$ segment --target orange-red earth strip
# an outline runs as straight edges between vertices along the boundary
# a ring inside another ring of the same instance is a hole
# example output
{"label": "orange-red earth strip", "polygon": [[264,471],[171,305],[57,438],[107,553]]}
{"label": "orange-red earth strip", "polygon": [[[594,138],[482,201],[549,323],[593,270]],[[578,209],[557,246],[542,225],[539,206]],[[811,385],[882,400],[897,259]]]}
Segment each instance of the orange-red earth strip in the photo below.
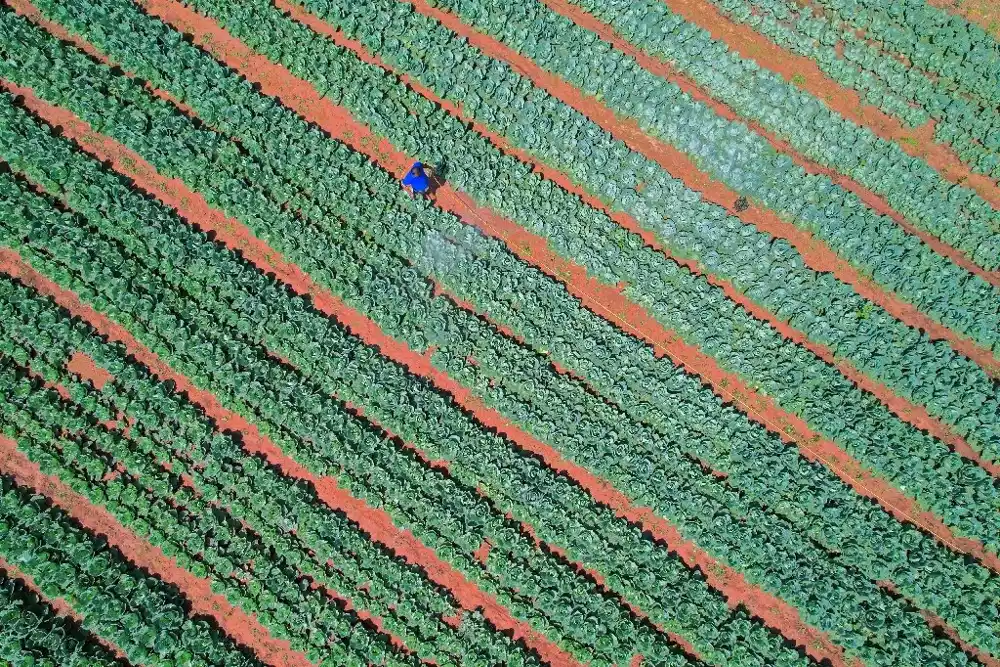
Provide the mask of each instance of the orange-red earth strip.
{"label": "orange-red earth strip", "polygon": [[[915,226],[889,204],[884,198],[852,178],[803,155],[788,142],[762,126],[759,122],[741,116],[725,103],[714,98],[689,77],[678,71],[667,62],[650,56],[636,48],[610,26],[566,0],[540,0],[553,11],[571,20],[579,26],[597,35],[604,41],[630,56],[644,69],[655,75],[674,83],[695,100],[707,106],[720,116],[728,120],[741,122],[762,137],[777,151],[790,157],[794,163],[812,174],[824,175],[839,186],[855,195],[866,205],[878,214],[886,215],[909,234],[917,237],[933,251],[995,286],[1000,286],[1000,272],[985,270],[977,265],[963,252],[945,243],[933,235]],[[861,276],[857,276],[861,281],[871,282]]]}
{"label": "orange-red earth strip", "polygon": [[[226,598],[213,592],[209,581],[186,571],[158,548],[137,537],[104,508],[93,504],[54,476],[43,473],[37,464],[31,461],[19,450],[13,440],[0,436],[0,469],[15,478],[19,484],[26,486],[45,496],[88,530],[104,537],[133,564],[148,571],[161,580],[178,588],[190,604],[193,613],[211,618],[231,639],[253,651],[259,659],[269,665],[307,667],[313,664],[302,654],[292,649],[286,641],[276,639],[251,616],[230,604]],[[8,250],[0,255],[0,271],[22,273],[19,263]]]}
{"label": "orange-red earth strip", "polygon": [[[677,365],[698,369],[697,374],[708,380],[720,396],[739,405],[753,418],[801,448],[808,458],[823,462],[865,496],[876,499],[897,518],[914,523],[956,551],[968,553],[993,569],[1000,569],[1000,559],[986,551],[978,541],[958,537],[936,516],[920,509],[912,499],[868,471],[835,444],[812,431],[804,421],[779,409],[773,401],[746,386],[738,377],[719,368],[716,362],[697,348],[681,341],[678,336],[655,321],[645,310],[625,299],[619,292],[587,276],[585,270],[550,251],[545,241],[490,211],[475,205],[468,197],[445,184],[435,193],[436,204],[464,219],[491,236],[501,239],[524,259],[564,282],[570,291],[594,311],[653,346],[658,353],[670,355]],[[326,100],[309,84],[251,50],[212,21],[171,0],[145,0],[148,10],[185,32],[226,63],[310,121],[380,163],[400,178],[414,158],[399,151],[385,139],[380,139],[343,109]],[[417,374],[432,374],[455,398],[472,393],[432,367],[426,358],[422,367],[410,368]],[[372,321],[365,318],[356,324],[380,337],[390,342]],[[396,341],[392,342],[404,360],[408,350]],[[393,358],[387,347],[378,344],[384,354]],[[341,320],[353,329],[353,322]]]}
{"label": "orange-red earth strip", "polygon": [[1000,209],[1000,186],[989,177],[974,172],[962,162],[951,148],[935,141],[932,122],[913,130],[905,127],[902,122],[871,105],[863,102],[858,93],[837,83],[823,73],[815,62],[781,47],[747,25],[735,23],[705,0],[662,0],[671,11],[708,32],[712,38],[723,42],[733,51],[778,74],[788,82],[811,94],[820,100],[829,108],[855,124],[867,127],[880,138],[895,143],[906,153],[926,162],[947,180],[971,188],[996,209]]}
{"label": "orange-red earth strip", "polygon": [[[22,581],[26,587],[47,603],[59,615],[71,619],[82,628],[83,632],[112,653],[125,664],[129,664],[129,660],[121,648],[106,638],[88,630],[83,624],[83,617],[61,597],[47,597],[31,576],[23,571],[0,556],[0,570],[6,571],[8,578]],[[0,441],[5,439],[0,435]]]}
{"label": "orange-red earth strip", "polygon": [[[169,379],[223,429],[239,431],[248,451],[261,453],[272,463],[290,475],[313,483],[322,499],[360,525],[364,531],[408,562],[423,568],[435,583],[450,590],[460,605],[469,610],[481,609],[488,620],[501,630],[510,632],[554,667],[577,664],[571,657],[527,624],[516,619],[493,598],[480,590],[407,532],[400,531],[385,512],[371,507],[339,488],[333,478],[315,476],[290,458],[242,417],[224,408],[213,395],[196,387],[182,375],[172,370],[122,328],[107,329],[116,326],[104,317],[103,327],[87,319],[99,331],[125,343],[130,353],[162,379]],[[240,223],[208,205],[202,196],[190,190],[180,180],[164,178],[141,156],[111,139],[92,131],[88,124],[68,111],[44,102],[30,90],[0,81],[25,99],[25,105],[49,123],[61,127],[66,137],[76,140],[82,149],[101,160],[109,161],[112,167],[202,230],[215,232],[219,241],[238,251],[265,273],[272,273],[299,294],[309,294],[325,314],[345,322],[353,332],[376,324],[352,312],[330,293],[316,286],[307,275],[257,239]],[[46,293],[51,295],[59,288],[50,284]]]}
{"label": "orange-red earth strip", "polygon": [[[419,12],[438,21],[489,56],[505,62],[540,88],[586,116],[634,151],[657,163],[670,174],[682,180],[688,187],[701,193],[705,200],[729,209],[740,195],[724,184],[712,178],[698,168],[691,158],[676,148],[645,133],[633,119],[620,120],[613,111],[593,97],[585,95],[578,89],[497,40],[465,24],[456,16],[436,7],[431,7],[426,0],[401,0],[410,4]],[[815,236],[781,219],[774,211],[751,204],[747,209],[735,215],[773,237],[786,240],[798,250],[805,264],[815,271],[832,273],[841,281],[853,287],[857,293],[886,310],[889,314],[910,326],[926,331],[932,338],[944,340],[959,353],[969,357],[993,377],[1000,377],[1000,360],[989,350],[938,322],[877,283],[862,276],[860,272]],[[1000,274],[991,278],[978,269],[978,274],[1000,286]]]}
{"label": "orange-red earth strip", "polygon": [[[841,650],[826,635],[802,622],[796,609],[781,600],[749,584],[745,579],[681,538],[677,530],[647,509],[634,508],[625,496],[567,460],[543,443],[539,442],[472,397],[470,392],[430,365],[429,357],[417,354],[398,341],[384,335],[375,323],[347,307],[332,295],[316,286],[297,266],[278,262],[277,253],[248,233],[236,220],[219,218],[206,210],[201,217],[193,216],[202,228],[216,231],[221,241],[240,250],[246,257],[265,270],[269,270],[300,294],[310,294],[317,309],[334,317],[365,342],[376,346],[382,354],[450,394],[483,425],[496,428],[520,446],[541,456],[553,468],[567,473],[598,500],[614,508],[621,517],[640,524],[683,555],[690,566],[713,570],[715,582],[732,605],[741,604],[806,649],[819,660],[828,659],[837,667],[848,664]],[[171,0],[154,0],[141,3],[148,11],[185,32],[227,64],[259,84],[266,94],[273,94],[337,137],[347,132],[371,152],[394,156],[398,163],[394,171],[402,173],[411,162],[385,142],[379,141],[343,110],[320,98],[315,90],[237,41],[212,21]],[[140,156],[119,145],[102,156],[96,144],[115,145],[110,139],[89,137],[78,144],[132,176],[141,163],[145,181],[156,173]],[[205,206],[203,198],[189,191],[172,201],[160,197],[169,181],[177,193],[186,190],[182,184],[162,179],[150,183],[148,190],[170,206],[197,203]],[[90,130],[86,124],[64,111],[62,126],[67,136]],[[438,198],[451,189],[447,186],[438,191]],[[568,657],[559,664],[571,663]]]}

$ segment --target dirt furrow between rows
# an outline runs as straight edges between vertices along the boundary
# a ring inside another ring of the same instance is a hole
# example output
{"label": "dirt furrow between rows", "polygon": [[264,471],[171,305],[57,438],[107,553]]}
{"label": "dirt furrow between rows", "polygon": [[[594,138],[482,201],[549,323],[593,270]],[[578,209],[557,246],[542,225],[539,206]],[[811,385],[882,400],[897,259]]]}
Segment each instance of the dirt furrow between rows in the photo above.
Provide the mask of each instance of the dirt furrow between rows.
{"label": "dirt furrow between rows", "polygon": [[1000,186],[989,177],[974,172],[962,162],[951,148],[934,140],[932,122],[917,128],[909,129],[899,120],[862,100],[858,92],[837,83],[821,71],[815,62],[781,47],[747,25],[737,24],[705,0],[662,0],[671,11],[708,32],[712,38],[725,43],[729,49],[777,74],[790,83],[811,94],[846,119],[858,125],[865,126],[880,138],[894,143],[907,154],[922,160],[951,182],[971,188],[996,209],[1000,209]]}
{"label": "dirt furrow between rows", "polygon": [[[509,631],[553,665],[575,664],[570,657],[526,624],[513,618],[504,607],[465,578],[409,533],[395,526],[388,514],[354,497],[338,486],[334,478],[317,476],[283,453],[278,446],[242,417],[224,407],[211,393],[199,389],[182,375],[174,371],[125,331],[121,331],[130,352],[162,379],[169,379],[223,429],[241,432],[246,450],[261,454],[288,476],[309,481],[317,490],[322,500],[332,508],[343,512],[375,540],[408,562],[425,570],[434,582],[451,591],[459,603],[469,611],[481,609],[488,620],[501,630]],[[320,288],[303,272],[255,237],[245,226],[214,208],[180,181],[163,177],[141,156],[111,139],[92,131],[88,124],[66,110],[48,104],[28,90],[3,82],[3,86],[24,97],[25,106],[53,125],[61,127],[65,136],[78,142],[82,149],[100,160],[109,162],[115,170],[131,179],[137,186],[177,212],[183,218],[204,231],[215,232],[217,240],[238,251],[264,273],[272,273],[298,294],[309,295],[319,310],[344,324],[354,333],[365,332],[371,336],[382,336],[397,356],[410,354],[421,370],[430,369],[429,361],[382,335],[376,324],[349,308],[327,291]]]}
{"label": "dirt furrow between rows", "polygon": [[805,156],[785,140],[766,129],[758,122],[741,116],[725,103],[714,98],[689,77],[678,71],[667,62],[648,55],[636,48],[610,26],[566,0],[541,0],[553,11],[571,20],[579,26],[596,34],[604,41],[630,56],[643,68],[651,73],[675,84],[695,100],[707,106],[720,116],[728,120],[741,122],[763,138],[777,151],[790,157],[794,163],[810,174],[824,175],[843,189],[856,195],[864,204],[877,213],[889,217],[909,234],[917,237],[935,252],[971,273],[996,286],[1000,286],[1000,272],[990,272],[978,266],[962,252],[912,224],[880,195],[850,177]]}
{"label": "dirt furrow between rows", "polygon": [[[319,287],[295,265],[282,261],[275,251],[249,233],[241,224],[211,209],[203,198],[177,181],[158,176],[152,166],[136,153],[91,131],[88,125],[68,112],[26,95],[32,92],[20,89],[28,107],[50,122],[58,122],[67,137],[76,139],[79,145],[137,182],[141,187],[171,207],[188,213],[184,218],[198,221],[199,228],[216,232],[218,240],[238,250],[265,272],[270,272],[299,294],[309,294],[318,310],[336,319],[367,343],[376,346],[382,354],[447,393],[482,424],[499,431],[517,445],[545,460],[550,467],[567,475],[625,519],[637,523],[682,556],[689,566],[701,568],[709,577],[709,583],[721,591],[733,606],[740,604],[821,659],[828,658],[837,666],[847,665],[841,650],[825,635],[802,622],[795,608],[746,582],[743,576],[724,566],[681,537],[677,529],[647,509],[634,507],[622,493],[564,458],[550,447],[534,438],[476,399],[471,392],[432,366],[429,355],[419,355],[404,344],[385,335],[376,324]],[[375,137],[344,110],[321,99],[315,90],[229,36],[215,23],[170,0],[143,2],[148,11],[192,36],[196,42],[293,109],[328,132],[378,160],[400,177],[412,161],[385,141]],[[438,191],[438,201],[449,200],[453,211],[475,216],[475,212],[447,186]],[[535,648],[550,662],[569,665],[573,661],[556,647],[547,650],[544,639],[538,638]]]}
{"label": "dirt furrow between rows", "polygon": [[[432,6],[425,0],[401,0],[410,4],[421,13],[438,21],[491,57],[503,61],[551,95],[583,114],[632,150],[655,162],[690,188],[700,193],[705,200],[727,209],[736,216],[775,238],[783,239],[795,247],[808,267],[819,272],[830,272],[839,280],[849,285],[860,295],[884,309],[891,315],[909,326],[926,331],[931,338],[946,341],[955,351],[972,359],[994,377],[1000,377],[1000,361],[989,350],[940,323],[862,274],[817,237],[781,219],[775,212],[751,203],[747,209],[737,213],[732,208],[740,194],[699,169],[691,158],[671,145],[646,134],[633,119],[620,120],[613,111],[595,98],[587,96],[571,84],[539,67],[532,61],[491,37],[467,25],[454,15]],[[976,270],[986,279],[1000,286],[1000,276],[989,277],[986,271]]]}
{"label": "dirt furrow between rows", "polygon": [[[252,650],[261,661],[276,667],[307,667],[313,664],[302,654],[292,649],[286,641],[276,639],[251,616],[231,604],[224,597],[213,592],[209,581],[185,570],[158,548],[137,537],[104,508],[93,504],[54,476],[43,473],[38,466],[18,450],[15,442],[0,435],[0,470],[14,477],[17,482],[45,496],[88,530],[96,534],[105,536],[109,544],[119,550],[135,565],[145,569],[160,579],[178,588],[190,604],[192,613],[211,618],[215,625],[237,642]],[[0,251],[0,271],[16,276],[24,274],[27,267],[8,251]]]}
{"label": "dirt furrow between rows", "polygon": [[[28,589],[32,591],[40,598],[49,604],[56,613],[72,620],[83,628],[83,617],[61,597],[52,598],[45,595],[32,576],[26,573],[0,556],[0,571],[5,571],[8,578],[22,581]],[[84,628],[84,632],[88,633],[96,641],[112,653],[125,664],[129,664],[129,660],[121,648],[109,640]],[[9,446],[4,441],[4,437],[0,435],[0,447]]]}

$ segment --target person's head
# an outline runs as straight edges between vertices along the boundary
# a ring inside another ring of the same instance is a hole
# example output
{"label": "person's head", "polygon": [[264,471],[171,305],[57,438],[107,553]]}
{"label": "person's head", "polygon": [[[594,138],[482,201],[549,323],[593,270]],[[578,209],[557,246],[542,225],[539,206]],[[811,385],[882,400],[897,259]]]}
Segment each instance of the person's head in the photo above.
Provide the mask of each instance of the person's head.
{"label": "person's head", "polygon": [[418,176],[420,173],[420,169],[418,166],[414,166],[411,170],[410,174],[413,176]]}

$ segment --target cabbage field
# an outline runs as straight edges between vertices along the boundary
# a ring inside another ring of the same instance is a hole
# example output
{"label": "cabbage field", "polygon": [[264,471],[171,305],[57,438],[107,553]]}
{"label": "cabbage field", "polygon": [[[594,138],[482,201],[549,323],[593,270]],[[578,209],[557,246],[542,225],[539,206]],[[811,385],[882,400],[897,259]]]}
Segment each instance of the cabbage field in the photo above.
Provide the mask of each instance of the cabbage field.
{"label": "cabbage field", "polygon": [[[0,0],[0,665],[291,667],[385,666],[646,667],[1000,667],[1000,4],[961,0]],[[435,167],[433,192],[414,196],[400,181],[415,160]]]}

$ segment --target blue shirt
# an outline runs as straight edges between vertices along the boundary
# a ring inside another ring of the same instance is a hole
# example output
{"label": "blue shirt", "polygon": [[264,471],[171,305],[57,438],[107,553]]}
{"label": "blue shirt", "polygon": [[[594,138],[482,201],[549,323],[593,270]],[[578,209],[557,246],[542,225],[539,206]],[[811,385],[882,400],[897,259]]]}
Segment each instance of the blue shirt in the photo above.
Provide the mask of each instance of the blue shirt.
{"label": "blue shirt", "polygon": [[[415,192],[420,193],[426,192],[429,188],[429,180],[423,169],[422,164],[418,161],[409,169],[402,181],[402,185],[412,187]],[[412,173],[414,169],[418,170],[416,174]]]}

